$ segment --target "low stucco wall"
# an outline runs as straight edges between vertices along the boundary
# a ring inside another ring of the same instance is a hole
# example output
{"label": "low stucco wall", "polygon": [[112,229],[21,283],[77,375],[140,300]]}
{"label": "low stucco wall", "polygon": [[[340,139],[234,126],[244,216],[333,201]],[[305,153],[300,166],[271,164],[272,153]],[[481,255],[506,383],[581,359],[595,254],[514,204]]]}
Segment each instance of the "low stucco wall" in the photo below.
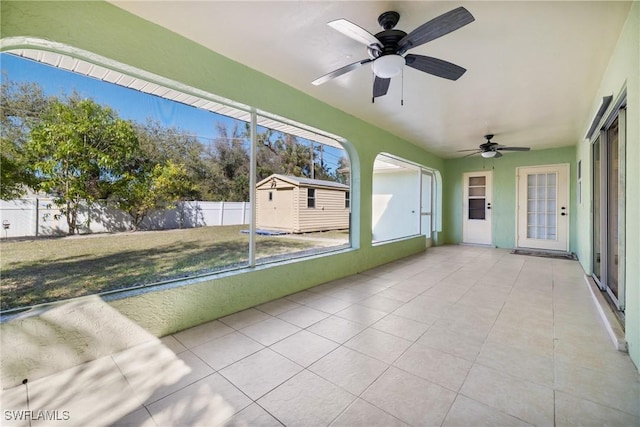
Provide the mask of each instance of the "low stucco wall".
{"label": "low stucco wall", "polygon": [[355,249],[257,267],[248,271],[221,274],[117,295],[83,297],[68,301],[44,305],[23,313],[0,324],[2,350],[0,361],[1,378],[0,383],[3,389],[18,385],[26,378],[33,380],[155,339],[275,299],[297,292],[328,281],[354,274],[424,251],[425,247],[424,235],[408,239],[359,250]]}

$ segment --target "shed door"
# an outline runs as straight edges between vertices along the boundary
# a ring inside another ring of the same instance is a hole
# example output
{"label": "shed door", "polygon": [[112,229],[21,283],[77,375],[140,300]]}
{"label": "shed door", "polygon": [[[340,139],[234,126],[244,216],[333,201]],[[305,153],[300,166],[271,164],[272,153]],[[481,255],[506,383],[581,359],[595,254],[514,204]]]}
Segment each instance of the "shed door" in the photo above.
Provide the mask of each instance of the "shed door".
{"label": "shed door", "polygon": [[294,207],[293,200],[293,187],[288,189],[270,189],[264,202],[264,209],[261,213],[261,227],[267,228],[288,229],[292,229],[293,225],[293,211]]}

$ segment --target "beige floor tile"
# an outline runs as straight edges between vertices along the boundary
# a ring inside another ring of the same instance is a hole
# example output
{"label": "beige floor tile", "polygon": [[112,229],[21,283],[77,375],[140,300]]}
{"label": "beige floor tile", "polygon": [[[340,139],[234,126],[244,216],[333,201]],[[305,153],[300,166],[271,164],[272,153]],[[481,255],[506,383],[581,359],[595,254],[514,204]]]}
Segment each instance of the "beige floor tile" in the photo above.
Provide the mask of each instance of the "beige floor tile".
{"label": "beige floor tile", "polygon": [[157,425],[146,408],[141,408],[128,414],[111,424],[111,427],[157,427]]}
{"label": "beige floor tile", "polygon": [[556,338],[554,352],[556,360],[589,368],[601,370],[618,370],[625,371],[631,367],[629,358],[627,354],[617,351],[609,339],[603,336],[599,339],[596,337],[576,337]]}
{"label": "beige floor tile", "polygon": [[397,367],[432,382],[457,392],[463,383],[472,365],[472,362],[428,347],[422,344],[416,343],[409,348],[393,365]]}
{"label": "beige floor tile", "polygon": [[414,341],[421,337],[429,327],[429,326],[423,323],[399,316],[390,314],[380,320],[370,327],[410,341]]}
{"label": "beige floor tile", "polygon": [[385,278],[375,278],[371,280],[365,280],[355,286],[352,288],[363,292],[372,295],[376,294],[390,287],[385,282],[389,280]]}
{"label": "beige floor tile", "polygon": [[361,399],[358,399],[332,423],[330,427],[405,427],[407,425],[398,419]]}
{"label": "beige floor tile", "polygon": [[359,302],[358,304],[388,313],[392,312],[396,309],[405,303],[393,299],[378,295],[374,295]]}
{"label": "beige floor tile", "polygon": [[418,342],[429,347],[470,361],[474,361],[479,353],[483,344],[483,340],[470,337],[452,331],[441,325],[433,325],[428,329],[426,333],[421,336]]}
{"label": "beige floor tile", "polygon": [[304,370],[260,399],[257,403],[286,426],[322,426],[327,425],[348,407],[356,397],[351,394],[308,371]]}
{"label": "beige floor tile", "polygon": [[462,395],[458,395],[444,422],[443,427],[461,427],[465,426],[484,427],[525,427],[532,425],[491,407],[466,397]]}
{"label": "beige floor tile", "polygon": [[635,426],[640,426],[640,417],[605,406],[591,401],[579,398],[563,392],[557,391],[555,394],[555,411],[556,415],[555,419],[557,427],[590,426],[596,427],[603,426],[618,426],[622,427]]}
{"label": "beige floor tile", "polygon": [[493,327],[493,323],[489,321],[474,320],[473,316],[466,316],[464,317],[456,318],[454,317],[442,318],[436,321],[433,325],[442,328],[447,329],[454,333],[466,338],[469,338],[475,341],[484,341],[491,331]]}
{"label": "beige floor tile", "polygon": [[456,396],[454,392],[396,368],[391,367],[362,395],[363,399],[408,424],[416,426],[440,426]]}
{"label": "beige floor tile", "polygon": [[424,278],[414,278],[410,280],[402,280],[390,288],[406,292],[421,294],[431,288],[437,283],[438,279],[434,277],[426,277]]}
{"label": "beige floor tile", "polygon": [[[141,403],[111,357],[104,357],[28,383],[29,395],[29,409],[35,412],[40,411],[59,411],[63,418],[65,410],[69,419],[64,422],[65,426],[109,425],[141,407]],[[51,425],[47,420],[33,421],[32,426]]]}
{"label": "beige floor tile", "polygon": [[487,342],[493,342],[501,344],[507,344],[512,347],[546,357],[553,357],[554,349],[554,338],[552,332],[543,332],[531,330],[521,327],[503,324],[494,326],[487,338]]}
{"label": "beige floor tile", "polygon": [[334,314],[348,307],[353,303],[340,299],[330,296],[322,296],[309,302],[305,305],[330,314]]}
{"label": "beige floor tile", "polygon": [[272,350],[265,348],[219,371],[226,379],[252,399],[256,400],[293,376],[302,370],[302,367],[282,356]]}
{"label": "beige floor tile", "polygon": [[242,334],[238,332],[234,332],[191,349],[195,354],[213,368],[217,370],[221,369],[239,360],[264,348],[264,346]]}
{"label": "beige floor tile", "polygon": [[397,284],[400,280],[399,278],[381,277],[374,277],[368,278],[363,275],[362,280],[363,285],[367,286],[368,285],[376,285],[380,286],[384,288],[389,288]]}
{"label": "beige floor tile", "polygon": [[300,328],[277,318],[273,317],[242,329],[241,332],[262,344],[268,346],[277,342],[299,331]]}
{"label": "beige floor tile", "polygon": [[310,291],[321,294],[327,295],[339,289],[343,289],[345,285],[348,286],[352,283],[356,283],[358,281],[354,280],[347,283],[340,280],[335,281],[327,282],[309,289]]}
{"label": "beige floor tile", "polygon": [[295,325],[301,328],[305,328],[329,316],[329,314],[313,308],[305,306],[302,306],[288,311],[278,316],[279,318]]}
{"label": "beige floor tile", "polygon": [[266,320],[272,317],[264,312],[254,308],[250,308],[224,317],[219,319],[222,322],[232,328],[238,330],[259,322]]}
{"label": "beige floor tile", "polygon": [[172,352],[176,354],[180,353],[187,350],[187,348],[181,343],[172,335],[169,335],[162,338],[161,339],[162,344],[166,347]]}
{"label": "beige floor tile", "polygon": [[471,284],[463,285],[453,282],[441,282],[422,293],[423,296],[451,304],[457,303],[468,291]]}
{"label": "beige floor tile", "polygon": [[340,317],[368,326],[374,323],[387,315],[387,313],[382,311],[366,307],[358,304],[354,304],[347,308],[336,313],[336,316]]}
{"label": "beige floor tile", "polygon": [[499,371],[474,364],[460,391],[464,395],[534,425],[541,426],[553,426],[553,389],[507,375]]}
{"label": "beige floor tile", "polygon": [[640,416],[640,382],[638,373],[626,371],[614,372],[588,368],[561,361],[556,361],[555,386],[556,390],[562,391],[577,397],[592,401],[636,416]]}
{"label": "beige floor tile", "polygon": [[235,414],[251,404],[251,400],[219,374],[215,373],[178,391],[152,404],[147,407],[157,425],[162,426],[214,426],[221,425]]}
{"label": "beige floor tile", "polygon": [[178,332],[172,336],[179,341],[183,345],[188,348],[192,348],[193,347],[228,334],[235,330],[220,321],[217,320],[209,322]]}
{"label": "beige floor tile", "polygon": [[324,337],[341,344],[353,337],[366,328],[366,326],[337,316],[331,316],[313,325],[308,328],[309,331]]}
{"label": "beige floor tile", "polygon": [[2,410],[2,426],[11,427],[29,427],[29,420],[22,417],[23,411],[28,411],[27,400],[27,388],[23,385],[19,385],[5,390],[0,390],[0,407]]}
{"label": "beige floor tile", "polygon": [[255,308],[268,314],[273,316],[277,316],[290,310],[301,306],[299,304],[285,298],[280,299],[275,300],[256,306]]}
{"label": "beige floor tile", "polygon": [[368,289],[360,287],[363,283],[360,279],[347,285],[344,285],[327,292],[326,295],[335,298],[343,300],[349,302],[355,302],[366,298],[374,293],[374,292]]}
{"label": "beige floor tile", "polygon": [[341,387],[347,391],[355,395],[359,395],[383,373],[387,369],[389,365],[345,347],[340,347],[335,350],[313,364],[308,369],[325,379]]}
{"label": "beige floor tile", "polygon": [[333,350],[338,347],[337,343],[328,339],[307,331],[302,330],[272,345],[270,348],[301,366],[306,367],[310,365]]}
{"label": "beige floor tile", "polygon": [[414,299],[399,308],[393,312],[393,314],[399,316],[423,323],[427,325],[432,325],[440,319],[440,315],[424,307]]}
{"label": "beige floor tile", "polygon": [[390,288],[385,290],[378,293],[377,295],[396,300],[402,302],[408,302],[420,294],[419,293],[406,291],[394,288]]}
{"label": "beige floor tile", "polygon": [[282,427],[282,424],[257,404],[253,403],[241,411],[236,414],[229,420],[225,423],[225,427]]}
{"label": "beige floor tile", "polygon": [[142,345],[113,355],[114,360],[122,373],[135,392],[141,403],[147,404],[153,402],[174,392],[213,373],[213,369],[189,350],[176,355],[167,348],[159,345]]}
{"label": "beige floor tile", "polygon": [[553,358],[543,356],[524,350],[500,343],[494,342],[487,342],[482,349],[475,363],[495,369],[522,379],[530,381],[548,387],[554,387],[554,362]]}
{"label": "beige floor tile", "polygon": [[474,307],[484,307],[492,309],[501,309],[507,298],[507,294],[498,290],[493,290],[489,291],[484,289],[478,289],[472,288],[458,300],[458,304]]}
{"label": "beige floor tile", "polygon": [[345,346],[377,359],[388,364],[392,363],[411,345],[411,341],[406,340],[387,333],[372,328],[368,328],[357,335],[345,343]]}
{"label": "beige floor tile", "polygon": [[285,298],[300,304],[305,304],[318,298],[322,296],[320,294],[306,290],[299,292],[286,296]]}

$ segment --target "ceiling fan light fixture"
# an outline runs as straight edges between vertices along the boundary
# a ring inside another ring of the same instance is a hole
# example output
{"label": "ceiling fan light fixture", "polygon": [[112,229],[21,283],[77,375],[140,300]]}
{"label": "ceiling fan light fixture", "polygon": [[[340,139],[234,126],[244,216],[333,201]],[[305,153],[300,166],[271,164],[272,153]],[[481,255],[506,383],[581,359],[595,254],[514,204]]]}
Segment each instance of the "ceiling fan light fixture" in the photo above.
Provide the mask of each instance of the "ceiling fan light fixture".
{"label": "ceiling fan light fixture", "polygon": [[486,151],[481,153],[481,156],[485,158],[492,158],[496,156],[497,154],[497,152],[495,151]]}
{"label": "ceiling fan light fixture", "polygon": [[388,55],[384,55],[374,60],[372,64],[372,68],[373,72],[377,77],[386,79],[387,78],[392,78],[400,74],[405,64],[405,59],[403,56],[395,54],[390,54]]}

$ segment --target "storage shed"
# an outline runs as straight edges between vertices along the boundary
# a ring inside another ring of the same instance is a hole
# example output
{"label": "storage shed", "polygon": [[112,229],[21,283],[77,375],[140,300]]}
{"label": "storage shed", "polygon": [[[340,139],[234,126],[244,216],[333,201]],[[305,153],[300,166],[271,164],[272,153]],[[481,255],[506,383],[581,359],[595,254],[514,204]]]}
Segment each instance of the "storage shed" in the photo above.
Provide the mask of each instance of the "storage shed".
{"label": "storage shed", "polygon": [[337,182],[274,174],[256,184],[256,228],[297,233],[343,229],[349,229],[350,195],[349,186]]}

